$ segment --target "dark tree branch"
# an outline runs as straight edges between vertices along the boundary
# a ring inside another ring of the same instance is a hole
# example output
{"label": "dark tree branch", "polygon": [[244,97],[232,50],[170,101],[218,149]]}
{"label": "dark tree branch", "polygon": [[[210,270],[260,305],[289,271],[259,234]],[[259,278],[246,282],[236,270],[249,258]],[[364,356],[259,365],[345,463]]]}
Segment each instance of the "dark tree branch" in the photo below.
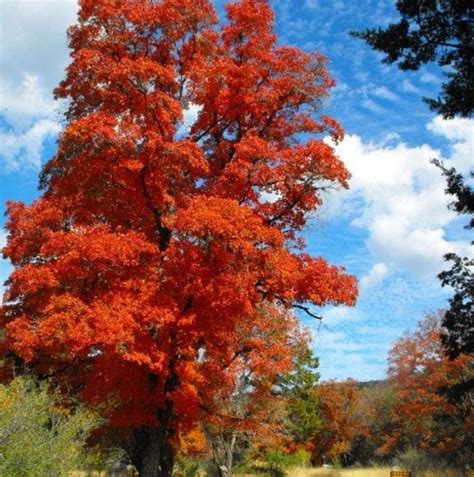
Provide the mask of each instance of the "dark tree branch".
{"label": "dark tree branch", "polygon": [[312,312],[309,307],[301,305],[296,304],[292,304],[292,307],[303,311],[311,317],[318,320],[322,321],[323,319],[323,317]]}

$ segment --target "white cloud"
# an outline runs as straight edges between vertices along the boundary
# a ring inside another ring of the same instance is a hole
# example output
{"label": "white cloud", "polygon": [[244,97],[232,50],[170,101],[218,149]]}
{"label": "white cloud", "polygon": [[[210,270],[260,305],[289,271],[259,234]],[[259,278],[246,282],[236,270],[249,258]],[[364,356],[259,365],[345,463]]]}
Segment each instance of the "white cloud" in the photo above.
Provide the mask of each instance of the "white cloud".
{"label": "white cloud", "polygon": [[421,90],[413,84],[413,83],[406,79],[404,79],[402,83],[401,87],[404,92],[416,94],[418,95],[421,94]]}
{"label": "white cloud", "polygon": [[2,73],[0,80],[0,103],[3,107],[0,111],[0,172],[5,172],[26,167],[39,167],[44,143],[47,138],[55,136],[61,129],[58,111],[60,107],[52,98],[52,90],[64,75],[64,69],[68,62],[66,30],[75,20],[77,5],[75,1],[45,1],[17,0],[0,2],[0,15],[1,19],[0,39],[2,46],[0,50],[0,69]]}
{"label": "white cloud", "polygon": [[360,312],[357,308],[345,306],[335,306],[330,308],[322,313],[323,317],[324,324],[331,328],[337,325],[348,322],[353,323],[362,319],[362,316]]}
{"label": "white cloud", "polygon": [[385,99],[391,101],[399,101],[399,96],[394,93],[385,86],[381,86],[379,87],[378,87],[373,90],[373,94],[383,99]]}
{"label": "white cloud", "polygon": [[2,104],[0,130],[0,171],[8,172],[22,168],[38,168],[40,165],[44,142],[47,138],[55,136],[61,129],[57,103],[44,90],[40,85],[38,77],[31,74],[25,73],[21,82],[17,83],[4,78],[0,79],[0,104]]}
{"label": "white cloud", "polygon": [[427,127],[432,133],[445,138],[451,142],[451,147],[452,151],[449,159],[454,167],[465,174],[474,164],[474,120],[463,118],[455,118],[448,121],[444,120],[438,115],[433,121],[429,123]]}
{"label": "white cloud", "polygon": [[[450,241],[446,238],[445,229],[458,216],[447,208],[452,199],[445,194],[446,183],[439,170],[429,161],[433,158],[441,158],[448,167],[452,165],[465,174],[472,163],[473,152],[474,121],[458,119],[449,122],[436,117],[428,126],[429,130],[451,141],[451,152],[446,158],[437,150],[428,145],[412,147],[400,142],[394,146],[367,144],[357,135],[350,135],[335,149],[352,174],[351,189],[333,202],[337,210],[329,208],[329,215],[344,213],[352,219],[352,225],[367,229],[369,236],[367,244],[376,261],[413,273],[419,277],[436,275],[443,267],[443,255],[449,251],[468,253],[468,242]],[[353,210],[353,204],[359,204],[360,210]],[[369,277],[363,283],[371,283]]]}
{"label": "white cloud", "polygon": [[381,106],[372,100],[370,99],[366,99],[362,101],[362,106],[368,110],[374,113],[379,114],[385,114],[386,110]]}
{"label": "white cloud", "polygon": [[420,77],[420,81],[424,83],[439,84],[440,80],[440,78],[439,77],[427,72],[424,72]]}
{"label": "white cloud", "polygon": [[13,129],[22,129],[29,126],[32,122],[40,118],[49,117],[53,117],[57,108],[57,104],[49,93],[45,92],[44,88],[40,84],[38,76],[27,73],[24,73],[21,81],[17,83],[4,79],[0,79],[0,102],[2,105],[1,113],[4,119]]}
{"label": "white cloud", "polygon": [[11,132],[0,129],[0,164],[5,172],[9,172],[23,168],[33,168],[37,169],[40,167],[42,158],[44,141],[50,137],[54,137],[60,132],[61,128],[60,124],[56,121],[45,119],[37,120],[30,128],[20,132],[16,131]]}
{"label": "white cloud", "polygon": [[69,26],[74,23],[77,9],[77,2],[70,0],[53,1],[9,0],[0,2],[0,13],[1,21],[0,38],[2,46],[0,53],[0,69],[5,80],[13,85],[21,83],[25,72],[41,78],[42,86],[50,92],[63,75],[63,71],[68,62],[68,55],[66,31]]}
{"label": "white cloud", "polygon": [[389,269],[387,265],[383,261],[375,264],[367,274],[363,277],[361,279],[359,283],[360,287],[360,293],[363,294],[368,290],[376,286],[383,281],[383,279],[388,275]]}
{"label": "white cloud", "polygon": [[324,356],[320,363],[321,379],[344,379],[351,377],[356,379],[365,380],[369,375],[371,379],[381,379],[385,376],[386,364],[386,354],[389,348],[389,343],[392,333],[386,333],[384,341],[380,339],[379,330],[367,326],[360,328],[366,332],[358,338],[346,330],[334,330],[323,328],[318,331],[313,329],[313,344],[316,356]]}

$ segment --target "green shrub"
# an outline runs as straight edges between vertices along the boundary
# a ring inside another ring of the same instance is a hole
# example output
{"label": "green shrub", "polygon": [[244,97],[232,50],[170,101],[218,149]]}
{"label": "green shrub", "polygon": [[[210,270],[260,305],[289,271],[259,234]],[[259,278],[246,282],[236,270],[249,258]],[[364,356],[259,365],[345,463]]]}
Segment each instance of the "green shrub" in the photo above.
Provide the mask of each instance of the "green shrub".
{"label": "green shrub", "polygon": [[87,468],[90,464],[88,455],[85,449],[85,442],[93,428],[99,424],[99,419],[91,412],[81,408],[70,410],[58,405],[44,385],[40,385],[30,378],[19,377],[7,385],[0,385],[0,474],[4,477],[51,477],[68,475],[74,469]]}
{"label": "green shrub", "polygon": [[441,470],[445,468],[446,464],[440,460],[434,458],[421,450],[414,448],[410,448],[401,453],[395,458],[394,463],[403,469],[411,470],[416,474],[418,474],[425,470]]}
{"label": "green shrub", "polygon": [[178,458],[175,464],[173,475],[176,477],[197,477],[199,474],[200,466],[199,462],[192,460],[184,458]]}

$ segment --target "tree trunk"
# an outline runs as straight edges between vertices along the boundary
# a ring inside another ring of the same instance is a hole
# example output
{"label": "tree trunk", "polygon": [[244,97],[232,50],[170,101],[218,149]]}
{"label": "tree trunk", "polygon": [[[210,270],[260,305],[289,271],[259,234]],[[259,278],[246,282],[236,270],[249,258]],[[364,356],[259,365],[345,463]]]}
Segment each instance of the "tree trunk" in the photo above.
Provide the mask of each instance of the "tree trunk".
{"label": "tree trunk", "polygon": [[218,468],[220,477],[233,477],[233,463],[235,446],[237,438],[237,434],[235,432],[227,433],[219,433],[213,436],[207,431],[207,436],[208,440],[211,444],[213,454],[213,458]]}
{"label": "tree trunk", "polygon": [[220,466],[218,466],[219,472],[219,476],[222,477],[232,477],[232,474],[231,470],[229,471],[228,467],[224,465]]}
{"label": "tree trunk", "polygon": [[172,445],[170,441],[169,431],[165,428],[148,427],[144,427],[135,431],[135,439],[136,445],[133,457],[133,463],[137,469],[140,477],[171,477],[174,463],[174,454]]}

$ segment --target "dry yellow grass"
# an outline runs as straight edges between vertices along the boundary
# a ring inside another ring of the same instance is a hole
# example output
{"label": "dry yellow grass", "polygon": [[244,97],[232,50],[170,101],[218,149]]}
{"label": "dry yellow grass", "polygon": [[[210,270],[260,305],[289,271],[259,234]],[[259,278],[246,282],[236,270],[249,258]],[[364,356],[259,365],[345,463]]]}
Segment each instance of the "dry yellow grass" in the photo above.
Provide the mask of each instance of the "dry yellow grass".
{"label": "dry yellow grass", "polygon": [[[288,477],[390,477],[390,467],[385,468],[373,468],[351,469],[344,469],[340,470],[336,469],[329,469],[299,468],[293,469],[288,472]],[[433,471],[418,473],[417,472],[416,477],[462,477],[462,472],[453,470],[449,471],[442,470],[444,471]],[[69,477],[108,477],[107,472],[93,472],[89,473],[83,472],[72,472]],[[259,474],[251,477],[258,477],[263,474]]]}
{"label": "dry yellow grass", "polygon": [[352,469],[346,469],[342,470],[332,469],[308,469],[295,469],[289,472],[289,477],[389,477],[390,473],[390,468]]}
{"label": "dry yellow grass", "polygon": [[105,472],[100,472],[94,471],[88,472],[78,471],[74,471],[69,474],[69,477],[107,477],[107,473]]}
{"label": "dry yellow grass", "polygon": [[[294,469],[288,473],[288,477],[390,477],[390,468],[374,468],[352,469],[345,469],[341,470],[333,469],[310,469],[308,468],[304,469],[298,468],[300,469]],[[416,477],[461,477],[463,473],[455,471],[443,471],[438,472],[434,471],[420,473],[416,473]]]}

